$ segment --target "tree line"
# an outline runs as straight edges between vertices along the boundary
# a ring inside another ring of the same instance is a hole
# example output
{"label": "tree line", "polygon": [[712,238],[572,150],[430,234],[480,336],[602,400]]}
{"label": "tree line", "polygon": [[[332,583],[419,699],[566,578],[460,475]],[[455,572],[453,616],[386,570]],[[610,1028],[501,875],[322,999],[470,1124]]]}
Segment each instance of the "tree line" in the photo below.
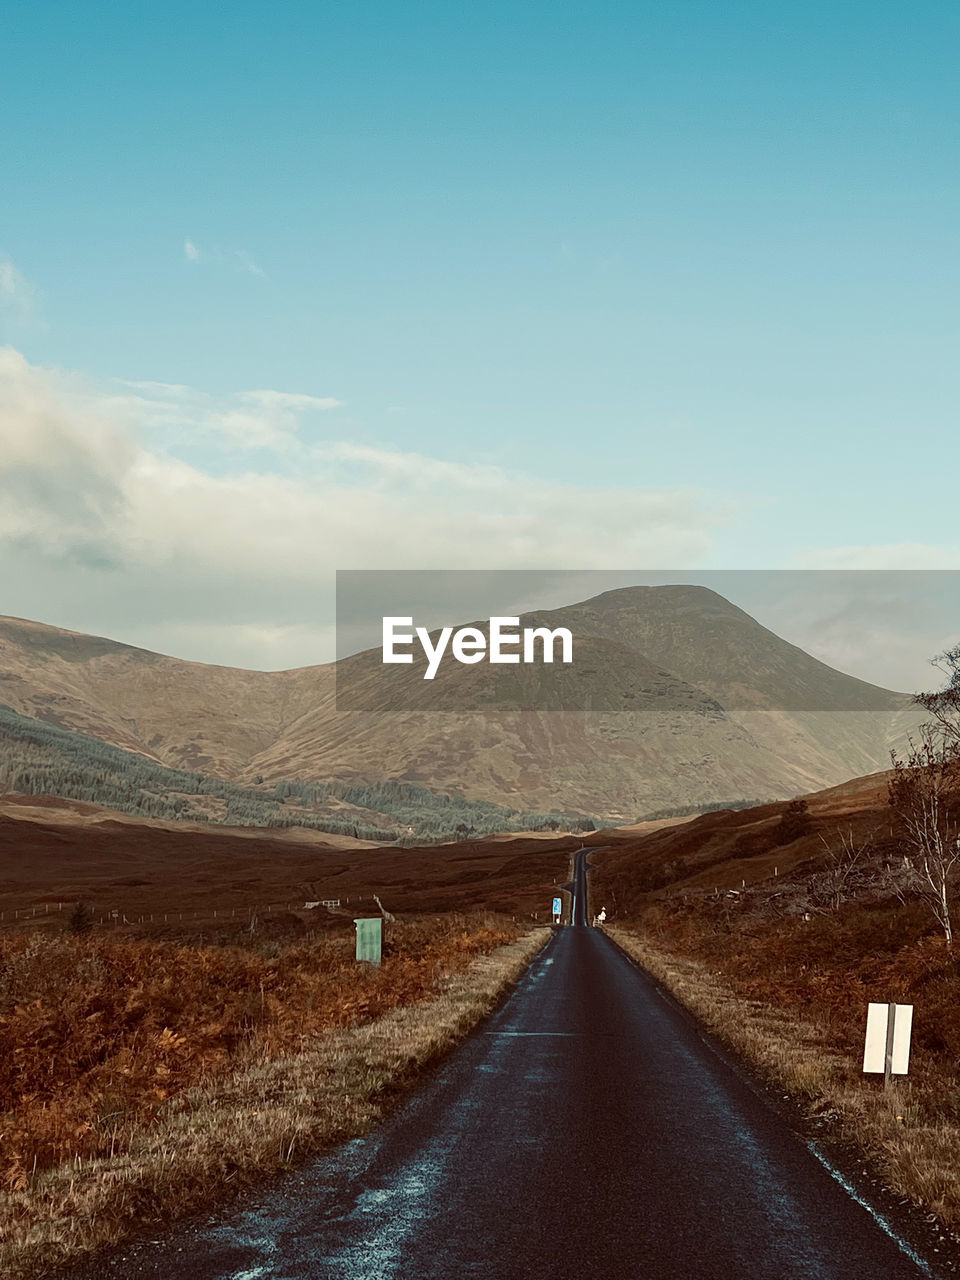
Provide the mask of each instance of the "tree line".
{"label": "tree line", "polygon": [[[259,777],[249,786],[162,765],[138,755],[0,706],[0,791],[71,798],[139,816],[176,821],[218,821],[225,825],[262,827],[266,829],[301,828],[362,839],[409,845],[483,836],[499,830],[595,830],[598,824],[590,816],[519,810],[399,781],[372,783],[320,782],[298,779],[284,780],[268,785]],[[223,802],[223,814],[216,819],[192,797],[211,796]],[[348,805],[366,814],[336,813],[338,805]]]}

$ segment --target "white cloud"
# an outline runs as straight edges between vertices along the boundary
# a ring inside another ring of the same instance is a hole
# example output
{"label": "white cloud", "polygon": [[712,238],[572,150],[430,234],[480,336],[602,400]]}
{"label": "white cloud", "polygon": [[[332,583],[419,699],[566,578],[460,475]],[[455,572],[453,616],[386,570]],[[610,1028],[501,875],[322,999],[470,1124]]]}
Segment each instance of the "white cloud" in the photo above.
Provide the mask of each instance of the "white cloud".
{"label": "white cloud", "polygon": [[0,255],[0,312],[15,323],[22,324],[30,320],[34,314],[36,300],[34,288],[9,258]]}
{"label": "white cloud", "polygon": [[123,505],[122,480],[136,456],[136,448],[124,434],[81,412],[66,412],[55,387],[30,367],[23,356],[11,348],[0,348],[0,540],[68,560],[78,557],[99,560],[112,556],[115,542],[108,526]]}
{"label": "white cloud", "polygon": [[107,389],[96,388],[62,374],[45,374],[47,385],[56,383],[65,403],[89,414],[108,414],[114,421],[122,421],[129,431],[146,431],[155,436],[157,443],[175,452],[178,446],[203,440],[237,449],[268,449],[278,452],[287,450],[295,443],[305,418],[342,407],[345,402],[336,398],[261,388],[217,397],[188,386],[154,381],[118,381]]}
{"label": "white cloud", "polygon": [[[707,556],[715,528],[727,518],[692,491],[574,487],[502,470],[336,441],[317,447],[297,442],[299,414],[335,407],[328,398],[259,389],[221,401],[189,388],[139,383],[101,392],[70,376],[31,366],[18,352],[0,352],[0,582],[7,611],[161,648],[181,639],[195,647],[179,656],[265,666],[296,665],[330,659],[333,573],[336,568],[608,568],[648,564],[695,565]],[[154,447],[152,430],[170,431],[181,414],[207,425],[216,438],[276,444],[297,452],[285,473],[245,469],[211,472]]]}
{"label": "white cloud", "polygon": [[251,253],[245,249],[225,249],[215,245],[212,249],[202,249],[196,241],[186,237],[183,246],[184,258],[189,262],[196,263],[203,262],[212,262],[235,271],[241,272],[261,278],[266,278],[266,273],[254,259]]}
{"label": "white cloud", "polygon": [[242,249],[234,251],[233,256],[238,269],[261,278],[266,278],[266,273],[254,260],[251,254],[245,250]]}
{"label": "white cloud", "polygon": [[13,299],[24,290],[26,282],[12,262],[5,258],[0,258],[0,298],[7,300]]}
{"label": "white cloud", "polygon": [[234,398],[236,406],[209,412],[200,424],[204,429],[218,431],[242,448],[265,448],[280,449],[291,445],[297,436],[303,415],[328,411],[341,407],[344,403],[336,398],[268,390],[241,392]]}
{"label": "white cloud", "polygon": [[241,398],[250,403],[261,406],[268,410],[275,410],[299,412],[314,410],[324,411],[342,406],[342,401],[328,397],[319,397],[308,394],[284,392],[273,390],[253,390],[241,393]]}

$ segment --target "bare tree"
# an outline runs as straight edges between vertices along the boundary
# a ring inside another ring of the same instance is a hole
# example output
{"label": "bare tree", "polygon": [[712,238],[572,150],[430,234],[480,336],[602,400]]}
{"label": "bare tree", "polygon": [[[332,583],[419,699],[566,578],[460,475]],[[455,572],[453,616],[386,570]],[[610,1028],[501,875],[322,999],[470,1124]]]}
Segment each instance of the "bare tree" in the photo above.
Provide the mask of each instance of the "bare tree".
{"label": "bare tree", "polygon": [[945,738],[949,741],[960,745],[960,644],[933,658],[932,663],[948,678],[944,688],[938,691],[917,694],[913,700],[930,712]]}
{"label": "bare tree", "polygon": [[838,829],[830,840],[821,835],[821,840],[827,852],[825,881],[832,901],[833,910],[838,910],[845,898],[852,880],[861,868],[866,857],[872,848],[872,835],[858,839],[851,826],[845,831]]}
{"label": "bare tree", "polygon": [[949,944],[953,941],[951,905],[960,856],[960,741],[955,741],[936,724],[923,726],[919,745],[911,741],[907,760],[900,759],[895,752],[890,753],[895,771],[888,787],[888,799],[896,818],[903,847],[909,886],[929,905]]}

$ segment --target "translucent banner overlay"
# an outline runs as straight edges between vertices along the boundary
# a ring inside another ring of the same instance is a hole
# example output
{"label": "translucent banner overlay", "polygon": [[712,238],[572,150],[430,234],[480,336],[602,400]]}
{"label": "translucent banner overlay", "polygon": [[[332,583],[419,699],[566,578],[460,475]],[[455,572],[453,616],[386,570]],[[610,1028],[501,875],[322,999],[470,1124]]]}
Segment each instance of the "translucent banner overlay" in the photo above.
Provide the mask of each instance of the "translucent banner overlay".
{"label": "translucent banner overlay", "polygon": [[[779,715],[856,713],[896,739],[920,717],[912,693],[943,683],[930,661],[960,639],[960,571],[759,571],[407,570],[403,571],[340,571],[337,576],[337,711],[470,713],[571,712],[632,718],[640,742],[647,722],[659,738],[697,722],[716,727],[729,720],[731,733],[758,716],[773,724]],[[784,750],[789,750],[790,726],[783,722]]]}

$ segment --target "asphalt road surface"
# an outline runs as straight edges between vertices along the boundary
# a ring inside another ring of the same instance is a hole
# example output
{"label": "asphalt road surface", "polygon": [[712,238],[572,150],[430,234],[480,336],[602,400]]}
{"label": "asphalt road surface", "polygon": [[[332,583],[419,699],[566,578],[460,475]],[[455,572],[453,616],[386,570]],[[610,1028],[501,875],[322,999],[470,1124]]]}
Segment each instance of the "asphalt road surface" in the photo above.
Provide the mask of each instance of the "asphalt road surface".
{"label": "asphalt road surface", "polygon": [[702,1036],[694,1025],[606,936],[586,923],[583,857],[578,862],[573,927],[560,928],[500,1009],[426,1081],[394,1117],[374,1134],[348,1143],[213,1221],[176,1228],[161,1244],[140,1246],[103,1263],[98,1275],[161,1277],[165,1280],[560,1280],[909,1280],[934,1274],[881,1216],[869,1209]]}

